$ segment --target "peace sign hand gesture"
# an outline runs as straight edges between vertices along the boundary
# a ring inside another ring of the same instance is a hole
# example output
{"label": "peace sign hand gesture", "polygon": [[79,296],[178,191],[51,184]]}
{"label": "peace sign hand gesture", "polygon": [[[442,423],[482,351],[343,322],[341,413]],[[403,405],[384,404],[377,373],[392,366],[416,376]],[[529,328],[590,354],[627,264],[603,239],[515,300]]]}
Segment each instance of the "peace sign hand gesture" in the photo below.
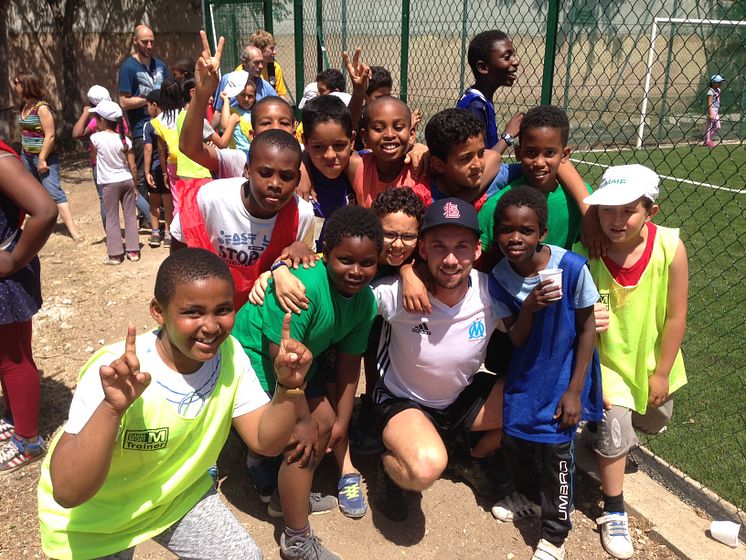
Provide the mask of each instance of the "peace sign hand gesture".
{"label": "peace sign hand gesture", "polygon": [[353,90],[364,94],[367,90],[369,81],[371,74],[371,70],[369,66],[361,62],[360,63],[361,48],[357,48],[354,52],[352,62],[350,62],[349,54],[346,51],[342,53],[343,61],[346,67],[351,80],[353,84]]}
{"label": "peace sign hand gesture", "polygon": [[136,354],[136,331],[134,323],[129,323],[124,354],[108,366],[101,366],[99,372],[104,393],[104,400],[117,414],[122,415],[127,409],[143,392],[150,383],[151,379],[150,374],[140,371],[140,364]]}
{"label": "peace sign hand gesture", "polygon": [[291,313],[286,313],[284,317],[279,351],[274,363],[275,372],[278,382],[288,388],[296,388],[302,386],[305,381],[305,377],[311,364],[313,357],[311,352],[300,342],[291,338],[290,333],[291,317]]}
{"label": "peace sign hand gesture", "polygon": [[212,55],[205,31],[200,29],[200,35],[202,46],[202,52],[195,65],[195,89],[198,91],[204,91],[210,94],[216,90],[219,80],[220,63],[225,39],[221,36],[218,41],[217,48],[214,55]]}

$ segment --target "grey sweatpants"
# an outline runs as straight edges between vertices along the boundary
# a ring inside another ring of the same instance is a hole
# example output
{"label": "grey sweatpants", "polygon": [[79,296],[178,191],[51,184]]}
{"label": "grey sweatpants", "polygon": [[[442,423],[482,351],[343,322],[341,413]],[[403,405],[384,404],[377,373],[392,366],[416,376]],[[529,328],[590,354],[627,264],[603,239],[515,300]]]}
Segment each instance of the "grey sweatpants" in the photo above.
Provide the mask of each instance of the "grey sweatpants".
{"label": "grey sweatpants", "polygon": [[[215,490],[211,488],[187,514],[168,529],[152,539],[182,559],[191,560],[261,560],[263,556],[255,541],[222,501]],[[132,560],[134,553],[134,547],[117,553],[103,557],[99,560]]]}
{"label": "grey sweatpants", "polygon": [[132,179],[126,181],[104,184],[102,188],[104,205],[106,217],[106,236],[107,252],[110,257],[117,257],[123,254],[122,248],[119,212],[120,201],[124,218],[125,240],[126,251],[131,252],[139,251],[139,242],[137,220],[135,205],[135,192]]}

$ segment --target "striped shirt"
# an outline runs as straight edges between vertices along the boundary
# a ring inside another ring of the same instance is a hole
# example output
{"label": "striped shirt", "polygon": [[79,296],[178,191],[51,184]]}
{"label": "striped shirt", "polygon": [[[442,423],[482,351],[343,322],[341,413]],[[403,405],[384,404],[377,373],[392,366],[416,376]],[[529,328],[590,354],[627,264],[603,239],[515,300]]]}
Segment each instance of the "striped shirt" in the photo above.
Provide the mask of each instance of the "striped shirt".
{"label": "striped shirt", "polygon": [[38,112],[39,108],[43,105],[49,106],[48,102],[39,100],[32,108],[24,119],[22,112],[19,115],[17,120],[22,130],[22,151],[29,154],[40,154],[45,136],[41,125],[41,121]]}

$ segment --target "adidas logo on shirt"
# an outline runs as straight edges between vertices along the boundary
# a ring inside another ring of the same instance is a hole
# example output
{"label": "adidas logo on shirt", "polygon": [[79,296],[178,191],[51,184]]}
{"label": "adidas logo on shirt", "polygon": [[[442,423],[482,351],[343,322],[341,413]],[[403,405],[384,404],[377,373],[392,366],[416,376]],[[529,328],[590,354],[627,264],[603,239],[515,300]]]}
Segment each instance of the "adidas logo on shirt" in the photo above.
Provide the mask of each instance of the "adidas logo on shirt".
{"label": "adidas logo on shirt", "polygon": [[430,335],[432,334],[425,323],[420,323],[411,329],[413,333],[418,334]]}

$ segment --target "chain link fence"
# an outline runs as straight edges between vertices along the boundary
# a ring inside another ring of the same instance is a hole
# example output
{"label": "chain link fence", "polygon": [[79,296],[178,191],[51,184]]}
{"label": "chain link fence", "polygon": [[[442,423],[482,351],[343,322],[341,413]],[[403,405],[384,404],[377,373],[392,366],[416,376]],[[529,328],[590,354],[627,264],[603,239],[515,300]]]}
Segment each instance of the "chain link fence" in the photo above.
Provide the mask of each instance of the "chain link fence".
{"label": "chain link fence", "polygon": [[[683,348],[690,383],[676,395],[673,419],[664,435],[643,440],[645,447],[678,483],[687,477],[706,487],[690,494],[694,501],[708,494],[711,515],[744,516],[746,497],[746,353],[741,340],[746,332],[746,257],[742,237],[746,232],[746,149],[744,145],[746,98],[746,1],[647,0],[643,2],[600,0],[559,1],[519,0],[416,0],[295,0],[296,18],[274,22],[280,60],[289,84],[296,83],[296,97],[323,66],[343,69],[341,53],[361,46],[365,62],[390,69],[396,92],[424,114],[423,123],[438,110],[453,106],[473,78],[465,57],[470,38],[480,31],[499,28],[510,35],[521,61],[517,84],[497,90],[496,98],[497,123],[505,123],[514,112],[527,110],[545,97],[567,111],[571,125],[572,159],[585,180],[595,186],[608,165],[637,162],[654,168],[662,177],[659,223],[680,229],[689,254],[690,278],[690,307],[687,333]],[[712,74],[725,76],[720,113],[721,126],[715,148],[704,147],[707,89]],[[548,37],[557,39],[554,52],[545,53]]]}

